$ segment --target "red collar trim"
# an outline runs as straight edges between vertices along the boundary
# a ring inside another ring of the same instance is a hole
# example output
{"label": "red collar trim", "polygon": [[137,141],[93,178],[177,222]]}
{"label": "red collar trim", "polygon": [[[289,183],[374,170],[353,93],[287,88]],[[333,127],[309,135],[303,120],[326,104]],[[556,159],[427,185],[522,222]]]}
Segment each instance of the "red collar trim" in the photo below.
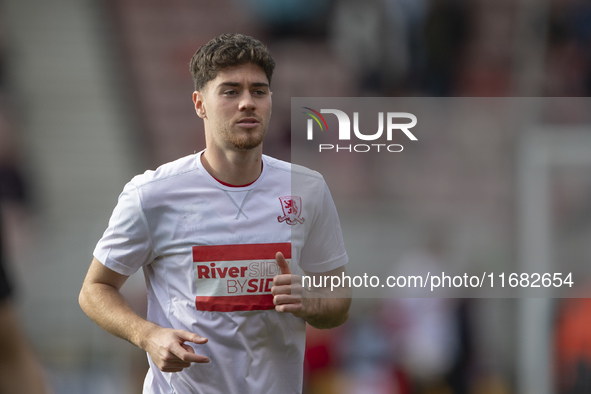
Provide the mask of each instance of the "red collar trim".
{"label": "red collar trim", "polygon": [[[253,184],[259,179],[260,175],[260,173],[258,178],[253,181],[247,184],[241,185],[235,185],[224,182],[212,176],[217,182],[225,186],[229,187],[238,188],[245,187],[249,186]],[[262,162],[261,165],[261,173],[262,175],[263,164]]]}
{"label": "red collar trim", "polygon": [[[216,181],[225,186],[230,187],[237,188],[246,187],[251,185],[256,182],[256,180],[247,184],[241,185],[233,185],[222,181],[214,177],[213,177]],[[258,178],[257,179],[258,181]]]}

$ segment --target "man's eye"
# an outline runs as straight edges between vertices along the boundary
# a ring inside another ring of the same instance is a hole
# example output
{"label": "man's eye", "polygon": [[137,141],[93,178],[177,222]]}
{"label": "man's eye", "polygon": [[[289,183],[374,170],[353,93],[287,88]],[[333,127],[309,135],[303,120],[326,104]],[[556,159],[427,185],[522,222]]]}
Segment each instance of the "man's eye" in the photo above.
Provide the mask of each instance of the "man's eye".
{"label": "man's eye", "polygon": [[232,96],[237,94],[238,93],[234,90],[227,90],[229,91],[224,91],[224,95]]}
{"label": "man's eye", "polygon": [[266,91],[262,90],[257,90],[252,93],[255,95],[259,95],[259,96],[267,94],[266,93]]}

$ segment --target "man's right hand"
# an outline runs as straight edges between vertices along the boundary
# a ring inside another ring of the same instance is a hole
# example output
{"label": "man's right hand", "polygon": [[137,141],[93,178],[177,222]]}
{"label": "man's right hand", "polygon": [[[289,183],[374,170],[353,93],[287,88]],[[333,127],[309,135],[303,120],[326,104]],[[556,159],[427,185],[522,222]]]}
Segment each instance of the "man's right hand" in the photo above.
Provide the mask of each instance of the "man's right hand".
{"label": "man's right hand", "polygon": [[196,344],[205,344],[208,339],[187,331],[161,327],[139,316],[131,307],[119,291],[128,277],[118,273],[104,266],[101,262],[94,258],[84,281],[79,297],[80,306],[89,317],[107,331],[134,344],[150,354],[151,358],[158,368],[164,372],[178,372],[188,367],[193,363],[206,363],[210,361],[207,357],[195,354],[194,350],[188,342]]}
{"label": "man's right hand", "polygon": [[195,354],[193,347],[185,342],[191,342],[195,344],[204,344],[209,340],[189,331],[157,327],[149,333],[145,343],[145,349],[149,354],[155,365],[163,372],[179,372],[188,367],[193,363],[206,363],[210,362],[209,358]]}

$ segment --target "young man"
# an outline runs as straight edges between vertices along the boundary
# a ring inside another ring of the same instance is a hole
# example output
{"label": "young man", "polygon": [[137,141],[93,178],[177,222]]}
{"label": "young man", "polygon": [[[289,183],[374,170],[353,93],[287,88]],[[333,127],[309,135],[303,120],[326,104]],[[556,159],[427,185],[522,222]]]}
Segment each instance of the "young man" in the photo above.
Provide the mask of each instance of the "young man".
{"label": "young man", "polygon": [[[322,177],[316,172],[262,155],[262,144],[271,116],[271,78],[275,64],[266,46],[249,36],[224,34],[212,40],[197,51],[190,63],[196,90],[193,97],[196,113],[204,122],[206,149],[135,177],[125,188],[112,215],[108,228],[94,251],[94,257],[80,293],[80,305],[88,316],[109,332],[133,343],[147,352],[150,366],[144,385],[144,393],[301,393],[306,322],[318,328],[336,327],[347,319],[350,302],[349,288],[320,294],[301,289],[299,278],[304,273],[319,275],[342,275],[347,259],[334,203]],[[144,271],[148,289],[148,321],[133,312],[119,292],[126,279],[141,267]]]}

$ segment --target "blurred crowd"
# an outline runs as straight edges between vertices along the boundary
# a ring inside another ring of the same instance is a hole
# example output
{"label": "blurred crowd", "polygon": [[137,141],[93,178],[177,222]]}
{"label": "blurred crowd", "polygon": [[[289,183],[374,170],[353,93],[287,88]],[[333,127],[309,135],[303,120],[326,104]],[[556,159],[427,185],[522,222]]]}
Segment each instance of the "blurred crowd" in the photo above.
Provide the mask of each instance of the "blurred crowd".
{"label": "blurred crowd", "polygon": [[24,173],[18,132],[19,127],[11,98],[6,72],[7,53],[5,40],[0,25],[0,392],[18,392],[30,394],[43,394],[47,392],[47,380],[37,355],[31,344],[21,318],[16,301],[19,291],[15,277],[15,270],[10,261],[14,256],[30,246],[30,235],[28,227],[28,219],[31,209],[31,199],[27,178]]}

